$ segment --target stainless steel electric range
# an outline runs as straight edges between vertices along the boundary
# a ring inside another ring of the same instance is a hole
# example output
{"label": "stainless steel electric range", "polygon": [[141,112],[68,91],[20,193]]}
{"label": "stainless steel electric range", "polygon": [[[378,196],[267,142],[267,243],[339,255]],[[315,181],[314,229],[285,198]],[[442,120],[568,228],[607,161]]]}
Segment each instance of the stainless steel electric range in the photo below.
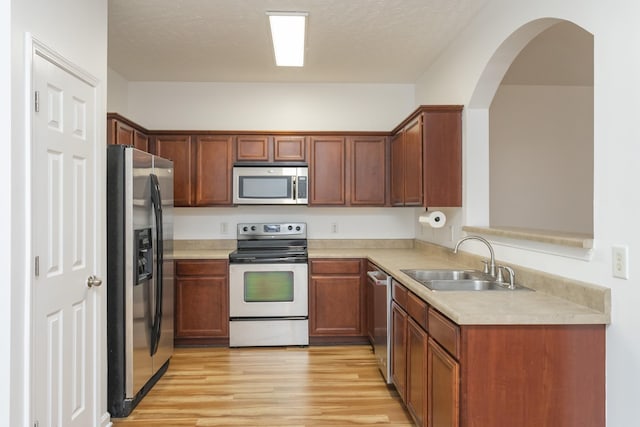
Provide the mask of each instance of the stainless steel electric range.
{"label": "stainless steel electric range", "polygon": [[305,223],[242,223],[237,226],[237,250],[230,254],[229,280],[230,314],[229,337],[230,347],[308,345],[308,272],[307,231]]}

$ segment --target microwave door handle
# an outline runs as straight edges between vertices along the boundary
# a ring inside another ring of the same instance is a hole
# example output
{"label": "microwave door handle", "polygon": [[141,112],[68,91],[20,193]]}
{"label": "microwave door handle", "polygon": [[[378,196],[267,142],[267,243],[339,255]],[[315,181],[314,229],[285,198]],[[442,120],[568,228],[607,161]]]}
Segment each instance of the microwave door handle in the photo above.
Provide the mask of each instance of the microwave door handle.
{"label": "microwave door handle", "polygon": [[296,176],[292,176],[292,197],[294,201],[297,200],[297,178]]}

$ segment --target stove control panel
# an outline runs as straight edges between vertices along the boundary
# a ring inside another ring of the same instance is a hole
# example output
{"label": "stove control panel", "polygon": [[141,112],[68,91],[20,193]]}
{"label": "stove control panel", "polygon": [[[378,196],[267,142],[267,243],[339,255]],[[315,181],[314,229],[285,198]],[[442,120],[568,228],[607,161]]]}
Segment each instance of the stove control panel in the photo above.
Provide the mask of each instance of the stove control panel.
{"label": "stove control panel", "polygon": [[237,239],[286,239],[299,238],[306,239],[306,223],[239,223],[237,226]]}

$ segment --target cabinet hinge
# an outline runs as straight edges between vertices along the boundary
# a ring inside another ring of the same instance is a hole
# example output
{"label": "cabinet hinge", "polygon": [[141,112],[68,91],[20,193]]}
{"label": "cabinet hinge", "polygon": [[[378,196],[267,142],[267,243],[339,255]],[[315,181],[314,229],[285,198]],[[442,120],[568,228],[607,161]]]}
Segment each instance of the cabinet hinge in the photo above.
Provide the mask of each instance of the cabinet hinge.
{"label": "cabinet hinge", "polygon": [[36,256],[34,262],[34,269],[35,277],[39,277],[39,256]]}
{"label": "cabinet hinge", "polygon": [[34,106],[35,112],[39,112],[39,91],[35,91],[34,96]]}

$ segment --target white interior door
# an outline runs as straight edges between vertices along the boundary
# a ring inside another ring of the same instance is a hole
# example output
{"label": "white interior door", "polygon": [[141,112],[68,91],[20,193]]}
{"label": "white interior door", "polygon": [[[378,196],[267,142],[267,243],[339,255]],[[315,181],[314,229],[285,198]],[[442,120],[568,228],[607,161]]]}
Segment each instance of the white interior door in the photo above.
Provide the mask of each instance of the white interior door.
{"label": "white interior door", "polygon": [[33,417],[40,427],[86,427],[95,425],[96,352],[97,340],[95,328],[97,303],[96,290],[87,283],[99,267],[95,254],[99,238],[95,216],[96,199],[101,193],[96,187],[96,175],[95,88],[44,58],[34,54],[33,71],[33,84],[39,100],[33,111],[32,175],[33,195],[33,252],[36,258],[33,283]]}

